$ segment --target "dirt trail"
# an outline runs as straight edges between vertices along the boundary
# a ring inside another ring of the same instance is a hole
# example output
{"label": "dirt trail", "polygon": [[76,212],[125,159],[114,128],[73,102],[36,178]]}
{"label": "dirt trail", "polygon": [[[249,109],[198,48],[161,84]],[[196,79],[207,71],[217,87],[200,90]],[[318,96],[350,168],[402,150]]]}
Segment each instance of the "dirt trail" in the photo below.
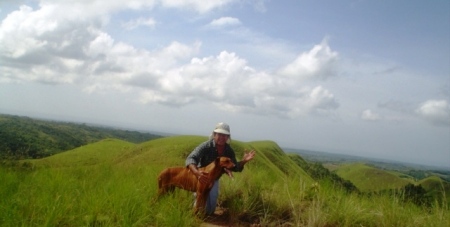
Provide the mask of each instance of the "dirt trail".
{"label": "dirt trail", "polygon": [[199,226],[201,227],[217,227],[234,226],[231,222],[229,214],[225,209],[218,207],[217,208],[213,215],[207,217],[204,222]]}
{"label": "dirt trail", "polygon": [[234,224],[232,218],[229,213],[228,210],[221,207],[217,207],[216,210],[212,216],[207,217],[204,221],[200,226],[201,227],[227,227],[242,226],[259,227],[260,225],[256,223],[252,224],[238,221],[234,220]]}

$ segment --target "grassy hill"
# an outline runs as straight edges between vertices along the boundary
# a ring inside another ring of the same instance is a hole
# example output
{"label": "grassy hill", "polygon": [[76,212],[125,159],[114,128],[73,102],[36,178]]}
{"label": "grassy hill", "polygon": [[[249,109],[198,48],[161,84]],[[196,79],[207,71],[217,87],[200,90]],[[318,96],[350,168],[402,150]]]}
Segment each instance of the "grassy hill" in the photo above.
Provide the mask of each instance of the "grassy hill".
{"label": "grassy hill", "polygon": [[[84,166],[102,163],[110,161],[115,165],[128,166],[126,165],[139,166],[150,165],[163,167],[174,166],[183,166],[186,158],[191,151],[202,142],[206,141],[208,137],[198,136],[172,136],[151,140],[140,144],[136,144],[116,139],[107,139],[48,157],[36,160],[27,160],[37,167],[42,166],[58,167],[63,166]],[[254,161],[257,163],[255,168],[262,169],[271,169],[270,174],[276,177],[284,177],[289,176],[302,178],[310,183],[313,181],[305,171],[288,157],[274,141],[268,141],[242,142],[233,140],[231,144],[236,153],[236,157],[239,161],[246,150],[254,149],[258,154]]]}
{"label": "grassy hill", "polygon": [[[58,184],[62,189],[49,188],[31,192],[36,196],[46,191],[61,191],[78,194],[79,198],[79,192],[71,192],[71,190],[85,190],[95,194],[100,193],[94,198],[90,195],[80,195],[90,198],[94,203],[103,204],[101,209],[105,209],[103,200],[109,200],[113,197],[119,197],[118,202],[123,202],[123,196],[127,196],[129,188],[133,187],[145,196],[144,205],[155,199],[157,188],[156,177],[162,169],[172,166],[183,166],[187,155],[198,145],[208,137],[196,136],[175,136],[151,140],[140,144],[135,144],[115,139],[107,139],[86,145],[42,159],[32,159],[21,161],[45,176],[34,178],[32,182],[39,180],[45,182],[49,180],[47,176],[53,174],[57,175],[51,178],[57,181],[63,181]],[[263,214],[268,207],[275,207],[271,212],[275,218],[292,215],[285,213],[290,209],[291,199],[296,200],[306,192],[302,191],[313,183],[312,179],[282,151],[276,143],[269,141],[244,142],[233,140],[231,144],[236,153],[237,159],[240,160],[246,150],[254,149],[258,154],[252,162],[248,163],[242,173],[236,173],[233,180],[223,176],[220,202],[234,210],[237,219],[241,214],[243,221],[250,222],[259,215]],[[177,191],[176,198],[171,197],[165,198],[166,202],[151,205],[155,212],[161,211],[174,212],[170,203],[180,198],[185,209],[190,210],[191,196],[186,197],[186,193]],[[79,179],[91,179],[93,185],[79,185]],[[94,189],[94,185],[113,194],[105,195]],[[105,218],[109,224],[111,215],[107,215],[102,213],[101,218]],[[174,226],[165,218],[163,226]],[[291,189],[294,193],[291,198],[285,197]],[[68,181],[79,186],[67,185]],[[54,182],[47,185],[56,187]],[[192,214],[187,211],[186,218]],[[122,191],[122,195],[115,194]],[[167,217],[173,217],[172,213]],[[152,223],[156,220],[152,217]]]}
{"label": "grassy hill", "polygon": [[450,183],[438,177],[433,175],[419,181],[415,181],[413,177],[400,172],[380,170],[362,163],[355,163],[353,164],[347,164],[339,166],[335,171],[341,178],[351,181],[361,192],[376,192],[387,191],[393,189],[401,189],[410,184],[423,187],[429,200],[434,201],[440,204],[445,204],[450,205]]}
{"label": "grassy hill", "polygon": [[51,168],[58,167],[80,167],[92,165],[98,165],[102,163],[111,162],[130,150],[137,146],[132,143],[125,141],[117,139],[105,139],[95,143],[89,144],[64,152],[48,157],[40,159],[26,160],[31,163],[36,167],[47,167]]}
{"label": "grassy hill", "polygon": [[[191,192],[177,190],[172,194],[161,198],[157,197],[157,175],[164,168],[183,165],[186,157],[197,145],[208,138],[200,136],[175,136],[151,140],[141,143],[133,143],[117,139],[106,139],[78,147],[46,158],[25,160],[16,168],[0,166],[0,197],[0,226],[198,226],[206,220],[198,218],[191,212],[193,199]],[[236,173],[234,180],[225,176],[221,178],[219,205],[223,210],[221,226],[247,226],[258,223],[262,226],[381,226],[409,226],[448,226],[450,222],[448,206],[421,207],[387,195],[362,196],[358,193],[352,193],[334,185],[316,183],[300,166],[307,163],[299,156],[287,155],[274,141],[263,141],[243,142],[234,139],[231,144],[239,161],[246,150],[255,149],[257,154],[254,160],[248,163],[242,173]],[[355,170],[364,173],[373,180],[379,175],[386,179],[390,179],[390,175],[401,178],[386,172],[378,172],[360,164],[348,168],[346,173],[351,176]],[[432,185],[433,180],[423,182]]]}
{"label": "grassy hill", "polygon": [[428,194],[434,198],[439,198],[443,197],[448,202],[450,202],[450,183],[446,181],[444,181],[440,178],[436,176],[431,176],[426,178],[419,181],[418,184],[422,186],[428,193]]}
{"label": "grassy hill", "polygon": [[351,181],[359,190],[363,192],[378,191],[389,189],[397,189],[401,188],[405,186],[409,183],[415,183],[410,179],[401,177],[397,174],[372,167],[362,163],[353,163],[351,164],[346,164],[342,165],[335,170],[338,175],[344,179]]}
{"label": "grassy hill", "polygon": [[94,126],[90,125],[64,122],[60,122],[41,120],[24,117],[5,115],[0,114],[0,158],[13,158],[17,159],[30,158],[39,158],[49,156],[64,151],[72,149],[90,143],[102,140],[108,138],[115,138],[135,143],[138,143],[161,137],[161,136],[141,132]]}

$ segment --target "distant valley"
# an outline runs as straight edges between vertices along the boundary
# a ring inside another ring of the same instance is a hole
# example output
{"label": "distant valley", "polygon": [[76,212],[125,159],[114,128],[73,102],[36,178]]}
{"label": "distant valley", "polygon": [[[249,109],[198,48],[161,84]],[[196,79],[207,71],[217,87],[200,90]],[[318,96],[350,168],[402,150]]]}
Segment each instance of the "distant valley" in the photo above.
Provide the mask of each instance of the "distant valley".
{"label": "distant valley", "polygon": [[287,148],[283,148],[284,151],[288,153],[295,153],[301,155],[306,161],[313,162],[318,162],[324,164],[324,166],[333,171],[333,166],[351,163],[363,163],[380,169],[396,171],[410,175],[412,175],[418,179],[422,179],[427,177],[431,175],[435,175],[445,180],[450,182],[450,166],[446,168],[444,167],[430,166],[411,163],[401,162],[389,160],[385,160],[373,158],[363,157],[342,154],[328,153],[330,152],[315,151],[300,149]]}

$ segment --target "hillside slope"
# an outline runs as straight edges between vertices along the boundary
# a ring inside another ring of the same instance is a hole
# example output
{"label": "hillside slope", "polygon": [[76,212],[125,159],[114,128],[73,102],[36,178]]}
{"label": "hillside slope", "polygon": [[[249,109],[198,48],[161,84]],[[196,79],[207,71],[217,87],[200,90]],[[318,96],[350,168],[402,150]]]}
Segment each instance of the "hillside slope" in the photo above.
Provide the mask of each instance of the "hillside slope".
{"label": "hillside slope", "polygon": [[[123,159],[123,163],[129,162],[134,163],[151,163],[163,166],[184,165],[185,158],[192,150],[202,142],[206,141],[208,137],[196,136],[175,136],[157,139],[140,144],[132,153],[136,155],[129,155],[130,159]],[[232,140],[231,145],[236,154],[236,158],[239,162],[246,151],[255,150],[257,154],[251,165],[254,171],[265,170],[267,177],[270,175],[281,177],[292,176],[300,177],[306,180],[311,180],[304,170],[293,162],[274,141],[263,141],[243,142],[236,140]]]}
{"label": "hillside slope", "polygon": [[428,194],[434,198],[445,198],[448,203],[450,204],[450,183],[442,180],[442,179],[436,176],[430,176],[418,182],[418,184],[422,186],[428,193]]}
{"label": "hillside slope", "polygon": [[39,167],[79,167],[95,165],[113,161],[114,160],[121,155],[126,152],[133,149],[136,145],[132,143],[125,141],[117,139],[105,139],[98,142],[93,143],[89,144],[67,151],[51,156],[45,158],[39,159],[25,160]]}
{"label": "hillside slope", "polygon": [[24,117],[5,115],[0,114],[0,158],[8,158],[13,157],[17,159],[30,158],[39,158],[44,157],[68,150],[90,143],[109,138],[115,138],[131,142],[138,143],[161,137],[153,134],[134,131],[122,130],[104,127],[97,127],[84,124],[40,120]]}
{"label": "hillside slope", "polygon": [[414,183],[408,179],[401,178],[397,175],[383,170],[368,166],[362,163],[354,163],[352,164],[347,164],[337,167],[336,174],[346,180],[351,181],[361,192],[377,191],[389,189],[395,189],[403,187],[409,183]]}
{"label": "hillside slope", "polygon": [[297,172],[295,171],[299,171],[302,176],[307,175],[307,173],[296,164],[275,142],[269,141],[258,141],[249,143],[250,147],[260,152],[260,155],[262,155],[261,162],[267,163],[265,164],[269,166],[269,162],[275,166],[284,173],[288,175]]}
{"label": "hillside slope", "polygon": [[[198,136],[188,136],[180,136],[166,137],[152,140],[139,144],[135,144],[115,139],[107,139],[93,143],[52,156],[36,160],[27,160],[37,166],[59,167],[64,166],[82,166],[98,164],[106,162],[110,162],[114,165],[121,166],[152,166],[161,169],[172,166],[183,166],[186,157],[194,148],[202,142],[206,141],[208,137]],[[236,153],[236,159],[240,161],[245,151],[253,149],[257,152],[257,154],[251,165],[252,171],[265,173],[260,177],[301,177],[303,180],[312,182],[310,176],[299,166],[288,157],[275,142],[269,141],[244,142],[233,140],[231,144]]]}

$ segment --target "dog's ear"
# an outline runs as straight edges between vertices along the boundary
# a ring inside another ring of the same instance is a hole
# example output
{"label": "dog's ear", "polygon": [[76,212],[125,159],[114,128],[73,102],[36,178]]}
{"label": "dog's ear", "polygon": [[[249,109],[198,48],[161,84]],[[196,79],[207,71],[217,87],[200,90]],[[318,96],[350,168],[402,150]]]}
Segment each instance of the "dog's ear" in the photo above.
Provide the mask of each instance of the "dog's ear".
{"label": "dog's ear", "polygon": [[217,165],[221,163],[220,162],[221,157],[217,157],[215,161],[216,166]]}

